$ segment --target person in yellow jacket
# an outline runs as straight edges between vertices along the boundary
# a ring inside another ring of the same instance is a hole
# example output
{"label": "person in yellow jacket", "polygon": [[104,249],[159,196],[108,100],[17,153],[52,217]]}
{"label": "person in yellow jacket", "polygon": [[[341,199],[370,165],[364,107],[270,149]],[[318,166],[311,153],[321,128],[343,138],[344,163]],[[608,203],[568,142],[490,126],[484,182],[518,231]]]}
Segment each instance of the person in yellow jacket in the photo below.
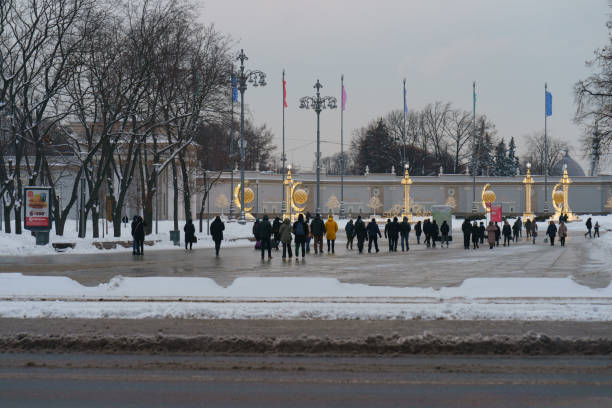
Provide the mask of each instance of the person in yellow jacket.
{"label": "person in yellow jacket", "polygon": [[334,220],[332,215],[330,214],[325,224],[326,236],[328,252],[335,253],[334,246],[336,238],[336,233],[338,229],[338,225]]}

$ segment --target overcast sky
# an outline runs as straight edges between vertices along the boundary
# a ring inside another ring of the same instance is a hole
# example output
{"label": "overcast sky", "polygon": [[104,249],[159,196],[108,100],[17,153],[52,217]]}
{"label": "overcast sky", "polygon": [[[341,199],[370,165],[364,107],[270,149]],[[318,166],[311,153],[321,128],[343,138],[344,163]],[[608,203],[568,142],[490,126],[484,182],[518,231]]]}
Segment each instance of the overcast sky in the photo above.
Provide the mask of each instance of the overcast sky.
{"label": "overcast sky", "polygon": [[[324,86],[323,94],[340,98],[340,75],[344,73],[348,102],[344,117],[345,150],[349,144],[353,131],[393,109],[402,109],[402,79],[407,78],[408,109],[419,109],[431,102],[444,101],[467,110],[472,109],[472,81],[476,80],[478,97],[477,114],[486,114],[497,126],[498,135],[508,140],[514,135],[523,153],[522,137],[544,129],[544,82],[553,95],[553,116],[548,119],[549,134],[567,141],[574,147],[574,157],[580,156],[580,129],[572,121],[575,109],[572,89],[575,82],[589,74],[584,62],[591,58],[595,49],[606,45],[608,33],[605,24],[610,10],[606,0],[460,0],[378,0],[374,1],[352,0],[201,0],[204,21],[231,35],[236,42],[236,49],[244,48],[249,59],[247,67],[267,72],[268,87],[247,89],[245,98],[255,123],[268,125],[275,134],[280,155],[282,128],[282,98],[281,71],[285,68],[289,106],[286,110],[286,148],[288,161],[311,168],[316,150],[316,116],[313,110],[299,110],[299,97],[314,95],[313,85],[318,78]],[[324,156],[340,151],[340,109],[321,113],[321,148]]]}

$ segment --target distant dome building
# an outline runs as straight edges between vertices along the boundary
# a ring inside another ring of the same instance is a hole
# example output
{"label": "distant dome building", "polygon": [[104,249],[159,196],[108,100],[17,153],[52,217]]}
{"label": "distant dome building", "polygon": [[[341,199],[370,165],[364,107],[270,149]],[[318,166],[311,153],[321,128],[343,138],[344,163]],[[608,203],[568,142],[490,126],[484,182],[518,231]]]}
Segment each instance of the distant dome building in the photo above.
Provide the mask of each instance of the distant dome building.
{"label": "distant dome building", "polygon": [[566,149],[563,156],[551,169],[550,174],[553,176],[563,176],[563,168],[566,164],[569,177],[584,177],[585,173],[581,166],[572,158],[569,155],[569,151]]}

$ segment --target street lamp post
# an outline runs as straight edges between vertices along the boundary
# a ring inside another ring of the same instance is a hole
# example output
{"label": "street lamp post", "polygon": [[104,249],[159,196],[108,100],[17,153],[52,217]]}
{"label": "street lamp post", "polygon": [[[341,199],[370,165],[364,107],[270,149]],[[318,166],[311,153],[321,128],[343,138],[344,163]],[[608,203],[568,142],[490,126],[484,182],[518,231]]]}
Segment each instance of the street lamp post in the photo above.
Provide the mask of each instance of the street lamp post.
{"label": "street lamp post", "polygon": [[154,166],[155,178],[155,233],[157,236],[158,232],[159,210],[159,198],[158,186],[159,170],[161,166],[161,164],[160,163],[156,163],[152,166]]}
{"label": "street lamp post", "polygon": [[241,113],[240,116],[240,145],[241,173],[240,198],[241,208],[238,222],[241,224],[246,224],[245,211],[245,160],[246,154],[245,150],[244,129],[244,94],[247,88],[247,82],[252,84],[254,87],[266,85],[266,74],[259,70],[245,70],[244,62],[248,59],[242,48],[239,55],[237,58],[240,62],[240,71],[236,75],[238,83],[238,89],[241,95],[240,102]]}
{"label": "street lamp post", "polygon": [[321,98],[320,94],[320,90],[323,86],[317,78],[316,84],[314,86],[316,93],[315,97],[302,97],[300,100],[300,109],[313,109],[317,115],[317,141],[316,164],[316,207],[315,212],[320,214],[320,114],[322,110],[327,108],[334,109],[337,107],[337,101],[335,97],[326,96]]}
{"label": "street lamp post", "polygon": [[531,163],[528,162],[526,165],[527,169],[527,172],[523,182],[525,186],[525,211],[523,215],[523,220],[529,219],[533,219],[534,217],[531,206],[532,207],[531,203],[532,199],[532,186],[534,183],[533,179],[530,173]]}

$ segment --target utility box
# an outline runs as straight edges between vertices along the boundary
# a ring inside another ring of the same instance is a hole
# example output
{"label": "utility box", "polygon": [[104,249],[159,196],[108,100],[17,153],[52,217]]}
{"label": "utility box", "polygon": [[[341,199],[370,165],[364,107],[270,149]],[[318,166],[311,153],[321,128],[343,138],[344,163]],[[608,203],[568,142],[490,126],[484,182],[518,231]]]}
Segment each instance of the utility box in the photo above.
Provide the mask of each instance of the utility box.
{"label": "utility box", "polygon": [[180,231],[176,230],[172,231],[170,231],[170,239],[174,244],[176,246],[180,246]]}
{"label": "utility box", "polygon": [[47,245],[49,242],[49,231],[37,231],[35,232],[36,238],[36,245]]}

